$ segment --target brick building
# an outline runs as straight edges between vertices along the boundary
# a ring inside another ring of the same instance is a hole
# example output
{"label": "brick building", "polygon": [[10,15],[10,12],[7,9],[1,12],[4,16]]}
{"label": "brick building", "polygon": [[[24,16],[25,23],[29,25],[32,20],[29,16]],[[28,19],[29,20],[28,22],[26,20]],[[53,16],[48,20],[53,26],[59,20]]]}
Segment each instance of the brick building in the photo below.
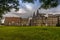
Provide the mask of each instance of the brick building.
{"label": "brick building", "polygon": [[28,26],[26,25],[33,26],[56,26],[57,24],[60,25],[60,14],[56,15],[48,14],[49,15],[43,14],[38,12],[38,9],[36,15],[34,12],[33,17],[29,18],[25,18],[17,17],[5,17],[5,21],[4,24],[7,25],[13,25],[24,26]]}
{"label": "brick building", "polygon": [[11,25],[20,26],[24,26],[29,25],[28,22],[28,18],[24,18],[16,17],[5,17],[4,25]]}
{"label": "brick building", "polygon": [[5,20],[4,24],[7,25],[21,25],[22,18],[18,17],[5,17]]}

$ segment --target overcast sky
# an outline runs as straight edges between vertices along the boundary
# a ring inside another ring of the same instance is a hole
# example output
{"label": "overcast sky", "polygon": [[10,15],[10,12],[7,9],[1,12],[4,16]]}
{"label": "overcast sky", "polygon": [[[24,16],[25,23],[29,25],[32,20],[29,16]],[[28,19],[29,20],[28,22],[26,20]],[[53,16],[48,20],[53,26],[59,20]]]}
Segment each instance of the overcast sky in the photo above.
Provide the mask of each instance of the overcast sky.
{"label": "overcast sky", "polygon": [[[34,11],[36,12],[36,10],[41,6],[41,2],[40,4],[39,1],[40,0],[34,1],[34,5],[33,3],[27,3],[29,2],[23,3],[21,0],[19,1],[20,7],[19,11],[15,12],[14,13],[14,9],[10,12],[9,12],[5,15],[3,15],[9,17],[7,16],[11,17],[9,16],[20,17],[18,16],[23,17],[28,17],[32,16]],[[46,9],[42,9],[38,12],[49,14],[60,14],[60,5],[59,5],[55,8],[53,8],[45,10]]]}

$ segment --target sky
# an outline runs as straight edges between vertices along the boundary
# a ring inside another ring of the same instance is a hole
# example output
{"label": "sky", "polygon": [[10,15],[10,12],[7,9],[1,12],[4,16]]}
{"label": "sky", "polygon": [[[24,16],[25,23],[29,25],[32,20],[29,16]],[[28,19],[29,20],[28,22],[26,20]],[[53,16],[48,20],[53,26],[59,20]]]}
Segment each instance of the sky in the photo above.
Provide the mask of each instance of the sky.
{"label": "sky", "polygon": [[[35,11],[36,13],[36,10],[41,6],[41,2],[40,4],[39,1],[40,0],[34,1],[34,5],[33,3],[27,3],[29,2],[23,3],[22,0],[19,0],[20,7],[19,11],[15,12],[13,8],[12,11],[7,13],[7,14],[4,15],[5,18],[6,16],[9,17],[24,17],[22,18],[26,17],[24,18],[31,17],[32,16]],[[40,13],[53,14],[60,14],[60,5],[56,6],[58,7],[47,9],[48,10],[43,9],[39,10]]]}

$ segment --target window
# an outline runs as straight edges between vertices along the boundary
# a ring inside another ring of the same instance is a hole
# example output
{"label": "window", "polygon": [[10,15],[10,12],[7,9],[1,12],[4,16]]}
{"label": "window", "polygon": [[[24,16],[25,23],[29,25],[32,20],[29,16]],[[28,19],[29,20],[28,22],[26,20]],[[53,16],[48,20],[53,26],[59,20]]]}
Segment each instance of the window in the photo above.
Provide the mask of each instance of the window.
{"label": "window", "polygon": [[14,21],[11,22],[14,23]]}

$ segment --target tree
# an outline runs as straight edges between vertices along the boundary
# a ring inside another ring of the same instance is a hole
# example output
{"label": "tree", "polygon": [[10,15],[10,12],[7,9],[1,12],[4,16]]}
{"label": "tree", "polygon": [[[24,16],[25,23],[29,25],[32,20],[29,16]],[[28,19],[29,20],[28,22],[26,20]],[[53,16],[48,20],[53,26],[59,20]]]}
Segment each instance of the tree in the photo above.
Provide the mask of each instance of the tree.
{"label": "tree", "polygon": [[1,15],[7,12],[10,12],[11,9],[14,8],[17,10],[18,8],[18,4],[19,6],[18,0],[0,0],[0,18],[3,16]]}
{"label": "tree", "polygon": [[18,6],[19,4],[18,0],[0,0],[0,25],[1,23],[1,19],[3,14],[7,12],[11,12],[9,11],[13,8],[17,10],[18,10]]}

